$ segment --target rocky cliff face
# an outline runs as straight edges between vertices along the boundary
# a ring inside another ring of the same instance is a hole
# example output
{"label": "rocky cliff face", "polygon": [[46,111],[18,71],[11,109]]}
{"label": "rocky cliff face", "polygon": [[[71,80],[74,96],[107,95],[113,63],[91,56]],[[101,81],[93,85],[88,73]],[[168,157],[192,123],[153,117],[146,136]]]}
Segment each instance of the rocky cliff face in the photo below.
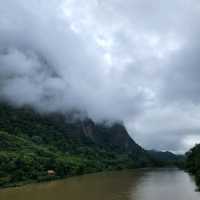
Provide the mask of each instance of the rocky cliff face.
{"label": "rocky cliff face", "polygon": [[137,151],[143,151],[143,149],[137,144],[134,141],[129,135],[126,129],[123,124],[119,123],[114,123],[110,125],[102,124],[95,124],[92,120],[88,120],[84,122],[83,123],[83,133],[84,133],[86,137],[90,138],[90,140],[96,144],[105,148],[109,148],[110,147],[114,148],[118,151],[132,152]]}

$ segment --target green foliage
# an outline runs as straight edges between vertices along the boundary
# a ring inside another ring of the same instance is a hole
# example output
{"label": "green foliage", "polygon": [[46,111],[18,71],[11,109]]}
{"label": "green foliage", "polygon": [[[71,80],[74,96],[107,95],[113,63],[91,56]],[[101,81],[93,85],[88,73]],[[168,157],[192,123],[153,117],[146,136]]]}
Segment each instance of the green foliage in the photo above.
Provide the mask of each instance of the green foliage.
{"label": "green foliage", "polygon": [[197,145],[190,150],[190,151],[186,153],[187,158],[186,161],[186,166],[187,170],[195,176],[195,178],[196,182],[199,187],[200,190],[200,144],[198,145]]}
{"label": "green foliage", "polygon": [[[9,134],[5,132],[0,132],[0,144],[1,148],[0,155],[0,186],[9,185],[18,182],[23,182],[28,180],[43,181],[54,178],[60,178],[68,176],[77,175],[105,170],[129,168],[134,167],[134,162],[126,155],[117,155],[113,153],[109,152],[102,151],[97,149],[92,149],[88,147],[83,147],[79,150],[80,154],[66,154],[58,150],[53,149],[46,146],[44,147],[36,144],[18,136],[14,136]],[[49,169],[53,170],[57,173],[55,177],[49,177],[47,173]]]}

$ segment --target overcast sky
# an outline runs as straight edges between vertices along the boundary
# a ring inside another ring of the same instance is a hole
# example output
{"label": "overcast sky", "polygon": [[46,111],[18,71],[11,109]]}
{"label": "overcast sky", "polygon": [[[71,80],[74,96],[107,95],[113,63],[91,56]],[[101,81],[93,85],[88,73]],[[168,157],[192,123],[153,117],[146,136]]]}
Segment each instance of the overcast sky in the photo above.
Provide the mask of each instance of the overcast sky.
{"label": "overcast sky", "polygon": [[32,105],[36,108],[45,111],[56,111],[67,112],[71,110],[81,110],[94,120],[99,121],[106,119],[111,121],[123,120],[131,136],[144,147],[150,149],[168,150],[182,152],[187,150],[196,143],[200,141],[200,13],[200,0],[86,0],[0,0],[0,97],[12,102],[19,106],[26,104]]}

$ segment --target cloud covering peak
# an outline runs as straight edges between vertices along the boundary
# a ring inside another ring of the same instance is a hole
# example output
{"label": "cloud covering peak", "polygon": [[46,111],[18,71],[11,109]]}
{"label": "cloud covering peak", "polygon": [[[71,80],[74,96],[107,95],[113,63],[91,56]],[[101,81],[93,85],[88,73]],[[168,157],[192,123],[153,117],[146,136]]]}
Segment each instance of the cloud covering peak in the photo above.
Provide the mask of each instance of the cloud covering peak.
{"label": "cloud covering peak", "polygon": [[163,1],[129,0],[125,1],[119,0],[91,0],[87,1],[79,0],[32,0],[28,1],[22,0],[0,0],[0,97],[20,106],[25,104],[32,105],[38,109],[49,112],[54,111],[67,112],[73,110],[80,110],[95,120],[109,119],[114,120],[123,120],[136,140],[148,148],[159,148],[165,150],[184,151],[200,139],[200,106],[199,102],[200,80],[198,76],[200,60],[198,55],[200,47],[199,39],[200,25],[199,19],[200,15],[200,4],[198,0],[175,0]]}

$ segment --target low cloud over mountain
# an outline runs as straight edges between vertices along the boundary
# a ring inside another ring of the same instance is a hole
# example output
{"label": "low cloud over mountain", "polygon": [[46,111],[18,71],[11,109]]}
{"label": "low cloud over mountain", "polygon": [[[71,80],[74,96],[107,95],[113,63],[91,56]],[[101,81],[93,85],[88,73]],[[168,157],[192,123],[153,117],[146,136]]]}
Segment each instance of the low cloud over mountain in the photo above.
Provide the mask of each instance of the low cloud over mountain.
{"label": "low cloud over mountain", "polygon": [[54,111],[67,112],[73,110],[81,111],[96,121],[107,119],[112,120],[123,120],[134,138],[147,148],[159,148],[165,150],[184,151],[200,140],[200,97],[199,60],[200,5],[199,0],[176,0],[162,1],[129,0],[125,1],[113,0],[91,0],[87,1],[79,0],[28,0],[0,0],[0,97],[19,106],[27,104],[32,105],[37,109],[50,112]]}

